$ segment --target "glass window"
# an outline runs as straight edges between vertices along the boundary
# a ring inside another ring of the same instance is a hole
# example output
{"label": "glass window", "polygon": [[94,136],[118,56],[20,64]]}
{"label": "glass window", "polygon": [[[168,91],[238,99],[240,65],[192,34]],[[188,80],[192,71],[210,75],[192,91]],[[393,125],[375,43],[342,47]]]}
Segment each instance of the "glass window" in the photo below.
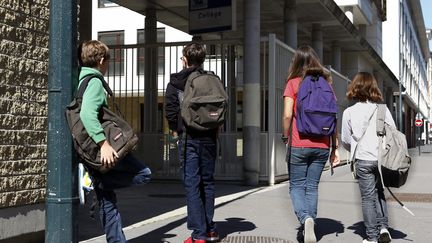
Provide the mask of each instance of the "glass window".
{"label": "glass window", "polygon": [[[145,48],[138,48],[138,55],[137,57],[138,67],[137,71],[139,75],[144,75],[145,65]],[[157,49],[158,55],[158,75],[164,75],[165,63],[165,48],[163,47],[158,47],[158,51]],[[157,43],[161,43],[165,42],[165,28],[158,28],[157,31]],[[140,44],[144,44],[145,42],[145,29],[141,29],[137,31],[137,43]]]}
{"label": "glass window", "polygon": [[[110,61],[108,71],[108,76],[120,76],[124,75],[124,57],[125,55],[124,50],[120,49],[114,49],[110,48]],[[123,45],[124,43],[124,31],[111,31],[107,32],[99,32],[98,35],[98,40],[102,41],[103,42],[107,45]]]}
{"label": "glass window", "polygon": [[108,0],[98,0],[98,8],[116,7],[120,6]]}

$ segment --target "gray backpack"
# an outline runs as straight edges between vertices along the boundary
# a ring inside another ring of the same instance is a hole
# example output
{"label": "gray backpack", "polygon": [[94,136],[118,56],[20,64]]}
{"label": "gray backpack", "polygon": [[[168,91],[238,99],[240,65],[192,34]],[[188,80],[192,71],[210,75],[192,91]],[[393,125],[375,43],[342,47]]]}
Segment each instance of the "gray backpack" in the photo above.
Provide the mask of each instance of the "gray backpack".
{"label": "gray backpack", "polygon": [[215,129],[224,123],[227,109],[228,96],[220,79],[212,72],[207,72],[203,70],[199,70],[190,74],[186,82],[182,100],[181,103],[181,116],[187,128],[191,128],[200,131],[205,131]]}
{"label": "gray backpack", "polygon": [[386,123],[385,122],[386,109],[385,105],[378,105],[377,122],[377,126],[376,130],[379,138],[379,158],[378,160],[380,164],[379,169],[381,169],[382,182],[387,187],[394,187],[398,188],[403,185],[404,185],[407,179],[409,170],[411,163],[411,157],[409,156],[406,138],[406,136],[395,128]]}

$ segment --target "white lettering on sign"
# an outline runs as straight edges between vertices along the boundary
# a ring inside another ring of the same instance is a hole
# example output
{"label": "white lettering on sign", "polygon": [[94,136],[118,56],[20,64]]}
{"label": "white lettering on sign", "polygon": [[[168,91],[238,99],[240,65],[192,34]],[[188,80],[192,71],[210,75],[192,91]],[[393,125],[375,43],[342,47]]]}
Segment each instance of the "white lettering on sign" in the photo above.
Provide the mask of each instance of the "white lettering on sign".
{"label": "white lettering on sign", "polygon": [[221,17],[222,16],[222,12],[221,11],[217,11],[207,10],[209,11],[201,12],[198,14],[198,19],[216,19]]}
{"label": "white lettering on sign", "polygon": [[[235,29],[235,0],[231,2],[226,2],[230,5],[215,5],[219,7],[210,7],[216,4],[210,4],[210,0],[204,1],[198,1],[190,0],[191,5],[189,13],[189,33],[194,35],[195,34],[205,33],[226,31]],[[217,0],[211,0],[214,1],[219,1]]]}

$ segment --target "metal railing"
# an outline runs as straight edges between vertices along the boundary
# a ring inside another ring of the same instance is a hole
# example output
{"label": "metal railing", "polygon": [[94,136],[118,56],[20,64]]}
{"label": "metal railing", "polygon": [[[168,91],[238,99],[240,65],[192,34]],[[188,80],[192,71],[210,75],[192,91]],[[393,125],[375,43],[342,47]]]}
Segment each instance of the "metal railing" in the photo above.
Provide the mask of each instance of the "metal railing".
{"label": "metal railing", "polygon": [[[109,46],[112,54],[110,68],[106,79],[113,91],[121,112],[139,135],[140,141],[135,154],[152,169],[154,177],[160,179],[179,179],[182,173],[178,158],[178,146],[169,142],[168,128],[164,113],[165,91],[171,75],[182,70],[181,58],[183,46],[190,42],[177,42],[175,43],[168,43],[124,45]],[[207,50],[207,55],[203,66],[205,70],[212,71],[220,77],[226,88],[230,99],[229,109],[225,126],[220,138],[222,153],[216,164],[216,170],[215,177],[219,179],[234,180],[241,180],[243,171],[242,158],[242,149],[241,134],[237,131],[242,128],[241,118],[241,88],[238,84],[242,76],[241,59],[242,47],[236,39],[228,41],[209,41],[203,43]],[[149,89],[156,89],[157,96],[156,103],[150,105],[157,106],[156,122],[157,126],[156,130],[150,133],[145,131],[145,124],[148,120],[144,111],[145,97],[149,93]],[[156,51],[156,62],[146,61],[145,51]],[[156,86],[146,81],[146,77],[155,77]],[[155,75],[153,76],[146,74],[149,65]]]}
{"label": "metal railing", "polygon": [[[263,99],[266,103],[261,112],[262,122],[262,130],[261,143],[265,145],[262,153],[262,161],[266,161],[261,166],[261,177],[267,179],[269,184],[271,185],[280,180],[285,180],[288,176],[287,166],[285,161],[286,153],[286,146],[281,142],[280,138],[282,134],[283,94],[285,87],[291,60],[293,58],[295,50],[290,47],[276,38],[275,34],[271,34],[267,37],[262,38],[262,74],[261,90]],[[328,68],[332,75],[333,82],[333,86],[337,99],[339,109],[338,120],[341,121],[343,112],[349,104],[346,98],[346,93],[349,82],[349,79],[340,74],[335,70]],[[342,159],[346,159],[349,152],[340,147],[340,154]],[[339,122],[337,131],[340,131],[341,124]]]}
{"label": "metal railing", "polygon": [[[182,173],[178,158],[178,149],[176,145],[169,142],[168,129],[163,108],[164,104],[165,92],[171,73],[179,72],[182,68],[180,60],[182,50],[186,42],[178,43],[160,43],[153,45],[141,45],[110,46],[121,58],[114,56],[115,63],[107,78],[109,84],[116,96],[116,101],[126,118],[140,136],[140,142],[136,153],[152,170],[155,178],[164,179],[179,179]],[[287,168],[285,160],[286,152],[286,147],[279,139],[282,132],[283,96],[289,65],[294,54],[294,50],[277,39],[273,33],[261,39],[261,66],[260,93],[261,105],[260,109],[261,125],[260,180],[267,181],[271,184],[288,178]],[[230,101],[228,114],[226,123],[220,137],[220,144],[222,153],[216,164],[216,170],[215,177],[223,180],[243,180],[243,157],[242,118],[243,66],[242,47],[239,41],[214,41],[205,43],[208,54],[203,68],[215,72],[222,80],[227,90]],[[149,85],[145,81],[146,73],[139,71],[146,65],[152,65],[157,72],[156,78],[157,90],[157,102],[153,105],[157,106],[157,130],[151,133],[145,132],[143,128],[145,121],[144,106],[146,90]],[[349,80],[330,68],[340,111],[338,115],[340,121],[342,112],[348,105],[345,95]],[[157,49],[157,65],[146,63],[142,52],[149,48]],[[342,155],[347,156],[346,151],[341,150]],[[123,69],[114,67],[123,64]]]}

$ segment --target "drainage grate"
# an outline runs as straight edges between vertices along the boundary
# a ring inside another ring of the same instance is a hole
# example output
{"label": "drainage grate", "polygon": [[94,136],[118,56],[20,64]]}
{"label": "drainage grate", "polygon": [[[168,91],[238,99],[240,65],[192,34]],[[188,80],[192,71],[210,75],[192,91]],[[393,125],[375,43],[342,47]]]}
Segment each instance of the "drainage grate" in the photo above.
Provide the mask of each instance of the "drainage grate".
{"label": "drainage grate", "polygon": [[257,236],[228,236],[220,241],[220,243],[292,243],[291,241],[285,240],[278,238],[273,237]]}
{"label": "drainage grate", "polygon": [[[431,203],[432,201],[432,194],[418,193],[394,193],[394,194],[400,201],[405,202],[414,202],[427,203]],[[388,196],[387,199],[389,201],[395,201],[392,196]]]}

